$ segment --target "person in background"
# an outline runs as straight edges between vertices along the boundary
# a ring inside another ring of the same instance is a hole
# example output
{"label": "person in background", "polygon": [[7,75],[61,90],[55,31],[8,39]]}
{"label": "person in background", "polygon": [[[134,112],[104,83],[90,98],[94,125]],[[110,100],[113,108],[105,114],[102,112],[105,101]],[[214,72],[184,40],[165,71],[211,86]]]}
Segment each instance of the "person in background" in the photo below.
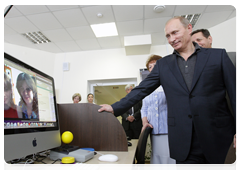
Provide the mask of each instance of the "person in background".
{"label": "person in background", "polygon": [[79,93],[75,93],[72,97],[73,103],[79,103],[81,100],[81,95]]}
{"label": "person in background", "polygon": [[[191,34],[192,41],[198,43],[198,45],[204,48],[212,48],[212,35],[211,37],[210,32],[206,29],[200,29],[193,31]],[[236,68],[236,53],[230,52],[231,53],[227,53],[230,54],[229,57],[233,63]],[[228,106],[232,114],[234,114],[232,109],[229,97],[227,93],[226,92],[226,97],[228,104]],[[236,140],[236,134],[234,137],[234,140]]]}
{"label": "person in background", "polygon": [[5,74],[7,73],[4,73],[4,118],[19,118],[18,116],[17,107],[14,103],[13,101],[12,94],[12,86],[10,78]]}
{"label": "person in background", "polygon": [[[191,33],[192,41],[198,43],[198,45],[204,48],[212,48],[212,43],[213,39],[211,35],[210,36],[210,32],[206,29],[200,29],[196,30]],[[236,68],[236,52],[227,52],[227,53],[229,57],[233,63]]]}
{"label": "person in background", "polygon": [[21,99],[18,105],[21,107],[22,111],[23,118],[28,119],[39,119],[38,115],[39,111],[38,108],[38,104],[37,91],[36,84],[32,77],[25,73],[20,73],[17,78],[16,88],[17,88],[19,95],[20,93]]}
{"label": "person in background", "polygon": [[193,31],[191,34],[192,41],[193,41],[197,43],[198,43],[198,45],[204,48],[212,48],[212,36],[211,36],[209,31],[206,29],[200,29]]}
{"label": "person in background", "polygon": [[[165,94],[161,85],[156,90],[149,95],[143,99],[142,103],[141,114],[143,127],[142,128],[142,132],[146,127],[150,126],[149,127],[153,128],[151,136],[151,143],[152,149],[150,163],[153,164],[175,164],[175,160],[170,158],[169,150],[168,137],[167,116],[167,103]],[[146,66],[149,72],[151,72],[155,65],[157,61],[163,57],[156,55],[151,55],[148,59],[146,63]]]}
{"label": "person in background", "polygon": [[88,103],[96,104],[92,101],[94,100],[94,95],[91,93],[90,92],[87,96]]}
{"label": "person in background", "polygon": [[[142,103],[141,101],[139,102],[128,110],[128,111],[121,115],[122,117],[122,125],[125,131],[127,137],[129,137],[131,139],[138,139],[140,135],[142,126],[141,115],[141,111]],[[125,90],[127,94],[129,94],[133,88],[133,85],[129,84],[125,86]]]}
{"label": "person in background", "polygon": [[[225,49],[202,48],[196,43],[191,40],[192,25],[186,18],[179,16],[170,19],[165,26],[165,35],[169,43],[174,49],[173,53],[157,61],[151,73],[136,87],[125,97],[118,102],[111,105],[103,104],[97,112],[108,111],[116,116],[120,115],[162,85],[167,99],[168,109],[168,130],[170,157],[176,160],[176,164],[223,164],[230,146],[233,141],[236,148],[236,141],[234,137],[236,133],[236,69],[227,54]],[[231,114],[227,105],[227,101],[225,97],[226,91],[228,92],[234,115]]]}

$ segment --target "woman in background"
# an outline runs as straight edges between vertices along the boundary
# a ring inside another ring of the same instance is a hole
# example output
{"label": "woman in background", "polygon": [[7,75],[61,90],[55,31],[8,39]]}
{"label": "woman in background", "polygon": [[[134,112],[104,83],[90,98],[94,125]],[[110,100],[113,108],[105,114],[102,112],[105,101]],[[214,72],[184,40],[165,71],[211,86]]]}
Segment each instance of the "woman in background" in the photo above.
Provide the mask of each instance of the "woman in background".
{"label": "woman in background", "polygon": [[[152,148],[150,164],[175,164],[175,160],[170,158],[168,140],[168,135],[167,114],[167,103],[165,94],[161,85],[156,90],[149,95],[143,99],[142,104],[141,113],[143,128],[142,126],[142,131],[148,126],[152,128],[153,128],[151,136],[151,142]],[[163,57],[156,55],[151,55],[148,59],[146,63],[146,66],[150,73],[152,71],[157,61]]]}
{"label": "woman in background", "polygon": [[18,105],[21,107],[22,111],[23,118],[28,119],[38,119],[38,104],[37,91],[36,84],[32,77],[25,73],[20,73],[17,78],[17,85],[16,85],[19,95],[20,93],[21,99]]}
{"label": "woman in background", "polygon": [[5,74],[7,73],[4,73],[4,118],[19,118],[18,116],[17,107],[14,103],[13,101],[12,94],[12,86],[10,78]]}
{"label": "woman in background", "polygon": [[79,103],[81,100],[81,95],[79,93],[75,93],[72,97],[73,103]]}
{"label": "woman in background", "polygon": [[91,93],[90,92],[87,96],[88,103],[96,104],[92,101],[94,100],[94,95]]}

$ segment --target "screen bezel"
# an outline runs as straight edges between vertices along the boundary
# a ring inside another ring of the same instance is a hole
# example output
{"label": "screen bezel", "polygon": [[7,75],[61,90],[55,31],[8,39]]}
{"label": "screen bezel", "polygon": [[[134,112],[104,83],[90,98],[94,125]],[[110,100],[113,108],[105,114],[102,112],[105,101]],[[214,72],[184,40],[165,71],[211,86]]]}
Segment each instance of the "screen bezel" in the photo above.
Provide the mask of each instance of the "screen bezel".
{"label": "screen bezel", "polygon": [[[53,95],[55,111],[56,121],[56,126],[54,127],[34,127],[10,129],[4,129],[4,135],[20,134],[25,133],[32,133],[41,132],[52,131],[59,130],[59,122],[57,106],[56,100],[55,87],[54,81],[53,77],[50,76],[40,71],[25,63],[19,60],[4,52],[4,60],[5,58],[8,60],[25,68],[38,74],[51,80],[52,81],[53,89]],[[19,118],[20,119],[13,119],[16,120],[23,120]],[[10,120],[9,118],[5,120]],[[13,120],[12,118],[11,120]]]}

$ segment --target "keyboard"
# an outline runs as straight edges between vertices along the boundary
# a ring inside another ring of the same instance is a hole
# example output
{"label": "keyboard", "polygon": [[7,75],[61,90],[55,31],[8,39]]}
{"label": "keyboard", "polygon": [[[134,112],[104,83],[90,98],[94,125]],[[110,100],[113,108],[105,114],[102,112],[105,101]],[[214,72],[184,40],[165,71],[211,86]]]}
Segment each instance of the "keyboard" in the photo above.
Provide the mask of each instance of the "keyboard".
{"label": "keyboard", "polygon": [[89,170],[98,170],[100,167],[98,165],[94,165],[83,163],[75,163],[75,164],[68,168],[67,170],[80,170],[84,169]]}

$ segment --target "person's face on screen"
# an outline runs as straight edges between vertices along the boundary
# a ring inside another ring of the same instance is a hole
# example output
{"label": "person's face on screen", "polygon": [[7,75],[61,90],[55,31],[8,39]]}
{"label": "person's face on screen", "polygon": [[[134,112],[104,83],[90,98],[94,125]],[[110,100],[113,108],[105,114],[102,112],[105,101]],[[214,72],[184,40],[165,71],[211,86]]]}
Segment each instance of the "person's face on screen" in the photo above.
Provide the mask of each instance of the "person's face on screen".
{"label": "person's face on screen", "polygon": [[75,103],[79,103],[80,99],[79,100],[79,96],[76,96],[73,101]]}
{"label": "person's face on screen", "polygon": [[10,101],[12,100],[12,96],[11,93],[12,95],[12,90],[11,89],[7,89],[5,90],[4,88],[4,107],[5,105],[10,106]]}
{"label": "person's face on screen", "polygon": [[93,103],[93,95],[89,95],[88,97],[88,101],[89,103]]}
{"label": "person's face on screen", "polygon": [[26,82],[23,82],[22,85],[21,89],[20,87],[20,92],[22,97],[24,101],[27,105],[32,104],[33,100],[33,91],[29,87]]}
{"label": "person's face on screen", "polygon": [[149,70],[150,73],[154,67],[156,63],[156,60],[152,60],[154,61],[149,62],[148,66]]}
{"label": "person's face on screen", "polygon": [[204,37],[205,36],[201,33],[203,32],[199,32],[192,35],[192,41],[196,42],[197,44],[198,42],[198,45],[204,48],[211,48],[212,41],[212,37],[210,35],[208,38]]}

